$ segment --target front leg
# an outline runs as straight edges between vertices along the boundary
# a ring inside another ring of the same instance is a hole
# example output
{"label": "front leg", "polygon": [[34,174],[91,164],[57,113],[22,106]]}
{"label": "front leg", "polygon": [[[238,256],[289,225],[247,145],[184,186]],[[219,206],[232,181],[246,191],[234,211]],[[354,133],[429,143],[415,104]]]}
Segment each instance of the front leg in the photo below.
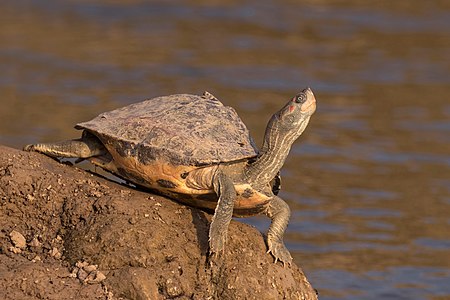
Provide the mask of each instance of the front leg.
{"label": "front leg", "polygon": [[213,184],[214,190],[218,197],[218,202],[212,220],[210,227],[209,234],[210,253],[217,253],[223,251],[226,243],[229,224],[232,218],[234,202],[236,198],[236,192],[233,181],[218,168],[213,178]]}
{"label": "front leg", "polygon": [[268,251],[275,257],[275,263],[278,259],[283,262],[283,264],[287,263],[290,265],[292,261],[292,257],[291,255],[285,246],[283,240],[283,236],[288,224],[290,216],[290,209],[287,203],[278,196],[274,196],[270,203],[268,208],[266,214],[272,221],[267,234]]}

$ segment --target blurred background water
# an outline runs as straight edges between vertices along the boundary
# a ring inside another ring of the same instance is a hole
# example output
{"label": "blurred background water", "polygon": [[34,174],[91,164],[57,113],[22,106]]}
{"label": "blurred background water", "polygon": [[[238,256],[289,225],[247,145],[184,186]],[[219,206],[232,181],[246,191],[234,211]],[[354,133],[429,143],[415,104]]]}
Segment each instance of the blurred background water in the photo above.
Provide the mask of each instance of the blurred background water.
{"label": "blurred background water", "polygon": [[[0,2],[0,143],[20,149],[26,143],[52,141],[78,137],[79,133],[72,129],[75,123],[89,119],[104,111],[156,96],[179,93],[201,93],[207,89],[228,105],[234,106],[260,145],[267,120],[287,99],[306,86],[312,87],[318,101],[318,108],[305,133],[294,146],[283,170],[283,189],[280,195],[290,203],[293,214],[286,236],[287,246],[323,299],[450,299],[450,3],[446,1],[358,1],[344,0],[272,1],[268,0],[226,1],[130,1],[9,0]],[[266,218],[244,219],[264,231],[269,224]]]}

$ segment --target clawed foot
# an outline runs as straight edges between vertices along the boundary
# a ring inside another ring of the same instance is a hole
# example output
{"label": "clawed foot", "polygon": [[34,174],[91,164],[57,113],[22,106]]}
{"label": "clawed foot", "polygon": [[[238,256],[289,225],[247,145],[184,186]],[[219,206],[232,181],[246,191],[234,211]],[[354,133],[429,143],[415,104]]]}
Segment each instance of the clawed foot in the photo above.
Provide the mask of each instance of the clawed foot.
{"label": "clawed foot", "polygon": [[227,236],[226,231],[225,233],[215,234],[211,235],[210,238],[209,242],[210,248],[210,253],[211,255],[216,254],[223,253],[225,248],[225,245],[227,240]]}
{"label": "clawed foot", "polygon": [[292,261],[292,257],[290,253],[287,249],[282,241],[268,241],[269,251],[268,249],[267,253],[271,253],[274,256],[275,260],[275,264],[279,259],[283,264],[284,267],[286,264],[291,265]]}
{"label": "clawed foot", "polygon": [[209,264],[210,269],[214,266],[216,266],[222,262],[222,259],[225,248],[226,240],[227,240],[226,233],[225,234],[211,235],[210,234],[209,245],[210,246],[208,259]]}

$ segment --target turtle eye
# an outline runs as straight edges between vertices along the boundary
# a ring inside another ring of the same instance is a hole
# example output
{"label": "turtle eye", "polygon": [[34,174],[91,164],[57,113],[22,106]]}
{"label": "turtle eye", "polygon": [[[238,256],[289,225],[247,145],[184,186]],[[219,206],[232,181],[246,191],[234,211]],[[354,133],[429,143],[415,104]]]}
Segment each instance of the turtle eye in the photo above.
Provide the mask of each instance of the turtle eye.
{"label": "turtle eye", "polygon": [[303,103],[305,100],[305,98],[303,94],[299,94],[301,95],[296,96],[295,101],[297,103]]}

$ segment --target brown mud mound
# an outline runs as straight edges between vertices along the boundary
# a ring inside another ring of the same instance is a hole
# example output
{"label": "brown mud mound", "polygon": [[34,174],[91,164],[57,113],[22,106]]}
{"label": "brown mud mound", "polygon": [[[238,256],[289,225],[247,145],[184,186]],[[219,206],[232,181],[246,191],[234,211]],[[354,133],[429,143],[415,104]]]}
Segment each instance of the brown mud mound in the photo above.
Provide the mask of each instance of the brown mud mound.
{"label": "brown mud mound", "polygon": [[262,236],[255,228],[232,220],[229,231],[229,239],[225,252],[221,256],[208,261],[208,231],[210,216],[200,210],[184,206],[162,197],[125,187],[73,167],[62,164],[40,154],[23,152],[0,145],[0,299],[318,299],[303,273],[296,265],[283,268],[281,263],[274,264],[271,256],[266,253],[266,246]]}

